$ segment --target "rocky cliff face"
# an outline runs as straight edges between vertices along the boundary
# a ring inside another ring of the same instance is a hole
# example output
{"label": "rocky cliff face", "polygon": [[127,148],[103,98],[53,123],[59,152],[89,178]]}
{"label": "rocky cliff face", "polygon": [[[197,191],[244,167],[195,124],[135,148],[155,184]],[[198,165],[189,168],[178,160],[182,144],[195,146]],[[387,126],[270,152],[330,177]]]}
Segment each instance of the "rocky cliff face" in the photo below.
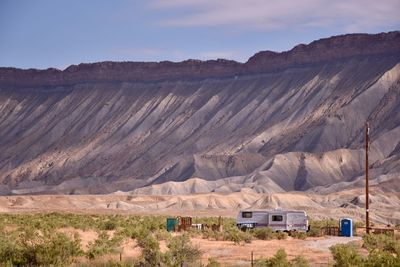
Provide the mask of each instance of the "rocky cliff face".
{"label": "rocky cliff face", "polygon": [[2,194],[41,193],[102,193],[133,190],[138,193],[167,193],[226,192],[238,191],[248,188],[253,191],[270,193],[297,190],[325,193],[360,186],[363,172],[363,133],[365,120],[370,120],[372,124],[371,174],[376,183],[397,183],[400,170],[400,31],[376,35],[356,34],[333,37],[298,46],[285,53],[259,52],[243,64],[228,60],[146,63],[124,62],[105,62],[72,66],[63,71],[54,69],[42,70],[24,70],[0,67],[0,189]]}
{"label": "rocky cliff face", "polygon": [[11,68],[0,68],[0,84],[4,86],[20,87],[29,86],[59,86],[90,82],[149,82],[169,80],[184,80],[229,77],[259,73],[267,71],[277,71],[293,67],[352,58],[359,56],[380,55],[397,55],[400,51],[400,31],[373,35],[363,34],[352,34],[322,39],[313,42],[308,45],[301,44],[286,52],[278,53],[270,51],[263,51],[254,55],[244,64],[224,59],[204,61],[196,60],[188,60],[178,63],[166,61],[162,62],[103,62],[87,64],[72,65],[63,71],[52,68],[45,70],[30,69],[26,70]]}

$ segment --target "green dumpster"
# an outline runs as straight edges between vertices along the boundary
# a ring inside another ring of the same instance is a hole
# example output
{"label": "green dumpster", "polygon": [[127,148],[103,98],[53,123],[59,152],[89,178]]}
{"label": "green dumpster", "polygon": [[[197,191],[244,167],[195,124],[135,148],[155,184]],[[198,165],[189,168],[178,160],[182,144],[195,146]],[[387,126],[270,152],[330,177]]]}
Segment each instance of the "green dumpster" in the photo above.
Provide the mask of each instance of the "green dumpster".
{"label": "green dumpster", "polygon": [[175,226],[177,223],[177,219],[175,218],[167,218],[167,223],[166,227],[168,232],[174,231]]}

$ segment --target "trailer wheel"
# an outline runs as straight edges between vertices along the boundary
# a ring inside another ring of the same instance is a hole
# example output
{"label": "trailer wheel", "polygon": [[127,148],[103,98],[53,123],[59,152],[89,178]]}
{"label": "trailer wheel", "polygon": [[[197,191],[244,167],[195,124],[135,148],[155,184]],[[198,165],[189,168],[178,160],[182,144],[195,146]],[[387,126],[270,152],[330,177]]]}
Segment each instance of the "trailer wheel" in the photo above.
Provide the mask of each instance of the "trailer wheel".
{"label": "trailer wheel", "polygon": [[248,231],[247,230],[247,226],[241,226],[240,230],[244,232]]}

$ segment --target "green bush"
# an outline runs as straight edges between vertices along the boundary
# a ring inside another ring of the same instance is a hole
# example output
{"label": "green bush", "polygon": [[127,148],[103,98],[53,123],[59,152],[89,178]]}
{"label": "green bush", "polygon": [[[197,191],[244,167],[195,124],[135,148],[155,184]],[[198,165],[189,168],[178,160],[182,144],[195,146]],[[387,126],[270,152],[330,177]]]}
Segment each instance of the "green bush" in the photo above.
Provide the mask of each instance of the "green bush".
{"label": "green bush", "polygon": [[167,231],[164,229],[159,229],[154,232],[154,234],[156,239],[160,241],[163,240],[169,240],[171,237],[171,233]]}
{"label": "green bush", "polygon": [[300,255],[298,256],[297,256],[291,261],[291,265],[294,267],[309,267],[310,265],[308,261],[304,256]]}
{"label": "green bush", "polygon": [[356,247],[352,244],[346,244],[336,245],[330,248],[334,258],[335,262],[335,266],[365,266],[369,267],[376,266],[400,266],[400,259],[399,255],[400,247],[400,242],[396,240],[393,236],[383,235],[363,235],[363,247],[367,249],[369,253],[368,257],[363,257],[357,252]]}
{"label": "green bush", "polygon": [[16,233],[0,233],[0,261],[3,263],[8,263],[12,265],[24,266],[29,265],[42,265],[46,266],[51,265],[56,265],[61,266],[68,265],[74,261],[75,257],[79,256],[83,253],[80,248],[80,239],[78,235],[74,235],[73,237],[67,236],[66,234],[52,231],[44,231],[40,233],[36,230],[26,228],[28,229],[21,229]]}
{"label": "green bush", "polygon": [[383,251],[384,251],[397,255],[397,257],[400,257],[400,241],[398,241],[392,236],[384,234],[379,234],[377,235],[373,234],[367,235],[369,234],[365,234],[364,236],[363,234],[363,247],[370,251],[370,252],[378,250]]}
{"label": "green bush", "polygon": [[247,231],[244,232],[240,230],[236,227],[226,230],[223,234],[223,240],[230,241],[232,241],[236,244],[240,244],[240,242],[251,243],[253,237],[251,233]]}
{"label": "green bush", "polygon": [[208,265],[207,263],[206,267],[220,267],[221,265],[217,260],[211,257],[209,258],[208,259]]}
{"label": "green bush", "polygon": [[362,266],[364,262],[364,260],[361,256],[357,251],[355,246],[354,245],[350,243],[351,244],[340,244],[330,247],[331,252],[335,261],[334,267],[335,266],[339,266],[337,267],[346,266]]}
{"label": "green bush", "polygon": [[307,232],[307,236],[316,237],[322,236],[321,235],[321,229],[324,227],[335,226],[339,226],[339,222],[335,220],[321,220],[319,221],[310,219],[309,222],[310,227],[310,231]]}
{"label": "green bush", "polygon": [[137,241],[142,250],[142,253],[140,263],[143,266],[159,266],[165,261],[161,252],[160,251],[159,243],[157,239],[149,232],[142,232],[142,234],[137,237]]}
{"label": "green bush", "polygon": [[271,228],[263,227],[261,228],[257,228],[250,230],[250,231],[255,238],[262,240],[268,240],[273,239],[275,238],[275,234]]}
{"label": "green bush", "polygon": [[303,232],[292,232],[291,231],[290,236],[297,239],[305,240],[307,238],[307,234]]}
{"label": "green bush", "polygon": [[81,263],[74,265],[77,267],[135,267],[140,266],[140,262],[139,262],[135,260],[125,260],[121,261],[117,260],[109,260],[105,262],[104,261],[100,262],[91,261],[90,263]]}
{"label": "green bush", "polygon": [[282,232],[280,231],[276,233],[276,238],[279,240],[283,240],[287,238],[288,236],[289,235],[285,232]]}
{"label": "green bush", "polygon": [[372,234],[372,235],[365,234],[363,237],[363,247],[367,249],[370,253],[366,262],[365,266],[396,266],[400,266],[400,241],[393,236],[382,234],[376,235]]}
{"label": "green bush", "polygon": [[117,236],[110,238],[106,232],[102,230],[99,234],[98,238],[93,242],[89,242],[88,251],[87,249],[86,255],[89,259],[93,259],[96,257],[108,254],[118,253],[121,249],[119,247],[122,241],[121,237]]}
{"label": "green bush", "polygon": [[374,251],[369,254],[368,258],[364,261],[364,266],[369,267],[381,266],[385,266],[392,267],[390,266],[396,267],[400,266],[400,258],[395,256],[391,253],[386,251]]}
{"label": "green bush", "polygon": [[169,250],[166,253],[166,258],[169,266],[175,266],[185,266],[183,265],[189,266],[199,260],[201,256],[201,251],[190,243],[190,239],[188,235],[184,234],[183,235],[172,237],[168,245]]}
{"label": "green bush", "polygon": [[116,222],[112,220],[107,220],[109,221],[105,221],[101,228],[101,230],[107,230],[105,231],[115,230],[117,228],[117,224]]}
{"label": "green bush", "polygon": [[261,258],[263,259],[256,260],[255,265],[257,267],[288,267],[292,266],[287,259],[287,255],[284,249],[279,249],[276,253],[272,258],[267,259]]}

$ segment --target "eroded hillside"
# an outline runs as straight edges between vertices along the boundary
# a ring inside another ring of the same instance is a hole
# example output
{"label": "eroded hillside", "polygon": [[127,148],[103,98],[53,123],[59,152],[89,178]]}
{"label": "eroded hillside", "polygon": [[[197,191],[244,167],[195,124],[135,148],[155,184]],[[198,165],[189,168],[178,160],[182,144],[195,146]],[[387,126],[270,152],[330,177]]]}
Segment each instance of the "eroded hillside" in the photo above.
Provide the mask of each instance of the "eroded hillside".
{"label": "eroded hillside", "polygon": [[363,165],[363,133],[366,120],[372,123],[371,176],[379,182],[399,184],[400,160],[400,32],[376,35],[348,35],[319,40],[283,53],[263,52],[257,54],[244,64],[224,60],[201,62],[192,60],[179,63],[119,63],[109,62],[72,66],[63,71],[52,69],[40,71],[0,68],[0,177],[2,194],[50,193],[81,194],[136,190],[133,193],[164,194],[178,194],[239,191],[245,188],[262,193],[276,193],[289,191],[334,192],[362,185]]}

